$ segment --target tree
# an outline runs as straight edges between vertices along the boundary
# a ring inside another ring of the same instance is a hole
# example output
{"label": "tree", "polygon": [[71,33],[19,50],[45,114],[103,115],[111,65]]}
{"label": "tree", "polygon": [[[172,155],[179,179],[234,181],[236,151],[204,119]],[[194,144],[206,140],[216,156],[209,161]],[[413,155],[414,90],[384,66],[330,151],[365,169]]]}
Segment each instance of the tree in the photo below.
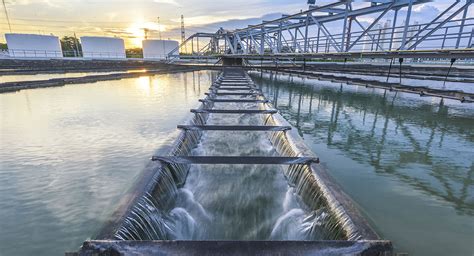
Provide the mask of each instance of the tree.
{"label": "tree", "polygon": [[143,52],[142,48],[128,48],[130,49],[126,49],[126,57],[129,58],[143,58]]}
{"label": "tree", "polygon": [[0,43],[0,50],[7,50],[8,49],[7,44],[3,43]]}
{"label": "tree", "polygon": [[66,36],[60,39],[62,51],[63,50],[64,57],[72,57],[81,56],[82,54],[82,47],[78,39],[74,37]]}

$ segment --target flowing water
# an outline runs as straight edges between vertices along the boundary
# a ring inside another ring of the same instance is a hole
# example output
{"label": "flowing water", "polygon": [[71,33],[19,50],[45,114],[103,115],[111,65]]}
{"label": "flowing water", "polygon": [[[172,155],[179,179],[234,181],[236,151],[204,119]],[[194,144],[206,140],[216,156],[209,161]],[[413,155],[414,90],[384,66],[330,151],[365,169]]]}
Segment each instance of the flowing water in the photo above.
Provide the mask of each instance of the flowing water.
{"label": "flowing water", "polygon": [[[303,178],[296,178],[279,165],[192,165],[187,173],[185,166],[168,164],[154,170],[160,175],[153,179],[155,183],[154,188],[138,201],[116,234],[115,238],[127,240],[300,240],[344,239],[334,219],[329,217],[326,209],[322,206],[311,207],[302,202],[300,195],[293,187],[306,187],[302,184],[309,182]],[[270,141],[270,135],[275,136],[282,135],[281,132],[215,131],[186,131],[186,138],[196,138],[196,146],[186,151],[180,150],[178,154],[202,156],[280,156]],[[200,118],[195,119],[189,124],[226,125],[264,125],[265,117],[261,115],[243,114],[210,114],[205,122]],[[243,109],[254,110],[259,108],[257,103],[213,103],[215,109]],[[244,98],[247,96],[218,96],[227,99]],[[286,175],[297,184],[290,187]],[[154,192],[157,188],[159,193]]]}
{"label": "flowing water", "polygon": [[286,119],[296,127],[308,146],[321,157],[321,162],[328,167],[330,173],[359,205],[362,211],[383,238],[392,240],[397,252],[407,252],[411,255],[472,255],[474,251],[472,244],[474,236],[474,105],[448,100],[441,103],[439,99],[428,97],[422,98],[417,95],[391,92],[337,83],[325,82],[293,76],[254,72],[251,76]]}
{"label": "flowing water", "polygon": [[[185,209],[196,224],[193,235],[181,237],[185,239],[206,240],[305,240],[311,239],[310,235],[304,232],[305,219],[311,213],[303,211],[296,201],[293,189],[289,187],[283,173],[283,167],[272,165],[194,165],[190,169],[186,185],[179,190],[178,207]],[[195,155],[228,156],[274,156],[279,155],[272,146],[265,132],[225,131],[207,131],[202,134],[201,143],[191,152]],[[257,115],[212,114],[209,118],[208,125],[262,125],[262,118]],[[222,104],[216,103],[215,109],[257,109],[256,104],[226,103]]]}
{"label": "flowing water", "polygon": [[198,107],[198,99],[202,97],[216,72],[193,72],[187,73],[153,76],[51,88],[28,90],[0,95],[0,255],[63,255],[65,251],[76,251],[85,239],[92,238],[108,216],[114,211],[121,196],[132,184],[156,149],[167,142],[170,133],[175,131],[177,124],[182,123],[190,116],[189,109]]}

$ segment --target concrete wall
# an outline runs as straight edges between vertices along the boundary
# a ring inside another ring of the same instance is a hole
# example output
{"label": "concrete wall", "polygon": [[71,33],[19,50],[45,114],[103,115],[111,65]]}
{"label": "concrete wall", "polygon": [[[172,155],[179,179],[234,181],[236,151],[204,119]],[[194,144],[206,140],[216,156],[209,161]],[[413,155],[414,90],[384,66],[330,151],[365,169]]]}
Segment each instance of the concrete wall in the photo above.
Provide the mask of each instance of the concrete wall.
{"label": "concrete wall", "polygon": [[57,36],[42,35],[30,34],[24,34],[6,33],[5,36],[9,50],[8,51],[10,57],[13,58],[62,58],[63,56],[59,39]]}
{"label": "concrete wall", "polygon": [[179,44],[177,41],[167,40],[144,40],[142,41],[143,53],[143,57],[146,59],[165,59],[167,58],[169,53],[173,50],[179,46]]}
{"label": "concrete wall", "polygon": [[121,59],[126,58],[125,51],[124,40],[119,38],[105,37],[93,37],[85,36],[80,38],[82,46],[83,56],[84,58],[105,59]]}

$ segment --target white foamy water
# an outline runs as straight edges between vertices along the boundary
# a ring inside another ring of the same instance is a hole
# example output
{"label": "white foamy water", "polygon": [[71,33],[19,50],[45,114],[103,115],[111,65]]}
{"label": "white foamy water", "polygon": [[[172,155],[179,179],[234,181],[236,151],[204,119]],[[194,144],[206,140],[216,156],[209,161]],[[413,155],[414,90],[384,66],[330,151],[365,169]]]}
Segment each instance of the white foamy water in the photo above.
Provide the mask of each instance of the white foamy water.
{"label": "white foamy water", "polygon": [[[182,196],[177,200],[180,209],[184,208],[189,216],[198,227],[194,232],[192,238],[196,240],[310,240],[315,239],[314,232],[323,232],[315,229],[315,214],[321,217],[323,213],[311,213],[302,209],[292,189],[288,185],[281,166],[273,165],[193,165],[190,170],[186,184],[181,191]],[[221,156],[274,156],[278,155],[265,132],[231,131],[204,131],[200,142],[192,155]],[[244,114],[211,114],[207,122],[210,125],[263,125],[263,116]],[[253,103],[215,103],[214,109],[258,109],[257,105]],[[188,239],[191,234],[183,234],[177,231],[178,239]],[[222,96],[221,98],[235,98]]]}

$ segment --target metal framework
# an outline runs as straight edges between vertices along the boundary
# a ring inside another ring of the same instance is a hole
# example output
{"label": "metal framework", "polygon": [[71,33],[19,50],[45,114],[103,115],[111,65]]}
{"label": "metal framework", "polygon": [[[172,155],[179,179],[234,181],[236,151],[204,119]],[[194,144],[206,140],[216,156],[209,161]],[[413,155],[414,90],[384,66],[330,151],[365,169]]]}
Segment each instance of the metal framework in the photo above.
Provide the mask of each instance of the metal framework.
{"label": "metal framework", "polygon": [[[441,49],[451,51],[442,58],[449,58],[451,53],[462,51],[461,57],[468,58],[474,58],[474,17],[468,17],[468,10],[473,0],[457,0],[435,17],[430,17],[431,22],[420,24],[412,19],[415,5],[426,4],[430,0],[373,0],[362,3],[356,3],[351,0],[333,2],[323,6],[311,6],[308,10],[292,15],[284,15],[280,18],[232,31],[221,29],[215,33],[198,33],[191,36],[169,55],[170,59],[181,58],[235,57],[249,59],[297,57],[325,57],[331,55],[335,58],[350,58],[362,56],[362,54],[372,54],[370,58],[388,58],[385,54],[380,55],[376,53],[404,53],[414,57],[437,58]],[[178,55],[186,47],[193,50],[185,55]]]}

